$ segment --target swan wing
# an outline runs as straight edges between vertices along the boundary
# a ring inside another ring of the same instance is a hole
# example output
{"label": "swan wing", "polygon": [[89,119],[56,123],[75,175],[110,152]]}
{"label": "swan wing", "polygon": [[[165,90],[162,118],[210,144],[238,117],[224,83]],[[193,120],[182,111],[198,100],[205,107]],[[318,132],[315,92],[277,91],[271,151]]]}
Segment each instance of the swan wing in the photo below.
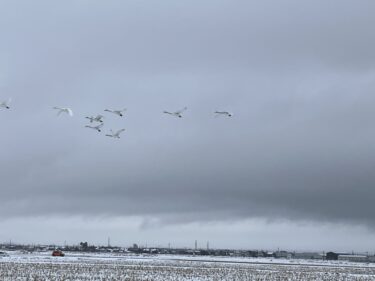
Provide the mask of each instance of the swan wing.
{"label": "swan wing", "polygon": [[125,129],[121,129],[117,131],[116,134],[116,135],[120,135],[124,130],[125,132]]}
{"label": "swan wing", "polygon": [[175,112],[175,114],[180,114],[187,110],[187,107],[184,107],[184,108],[180,110]]}

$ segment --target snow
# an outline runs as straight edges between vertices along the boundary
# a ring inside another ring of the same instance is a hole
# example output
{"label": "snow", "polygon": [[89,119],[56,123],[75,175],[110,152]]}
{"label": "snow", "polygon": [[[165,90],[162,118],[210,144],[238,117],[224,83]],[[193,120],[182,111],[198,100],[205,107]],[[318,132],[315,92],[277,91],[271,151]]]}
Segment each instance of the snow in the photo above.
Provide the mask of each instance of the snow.
{"label": "snow", "polygon": [[156,281],[167,280],[182,281],[187,280],[191,281],[196,280],[204,281],[213,280],[334,280],[362,281],[367,280],[375,280],[375,264],[357,263],[341,261],[297,260],[262,258],[251,258],[165,255],[154,255],[108,254],[72,253],[66,252],[66,257],[52,257],[50,252],[39,252],[28,254],[17,252],[7,252],[8,256],[0,256],[0,276],[2,281],[27,280],[63,281],[72,280],[84,281],[103,280],[152,280]]}

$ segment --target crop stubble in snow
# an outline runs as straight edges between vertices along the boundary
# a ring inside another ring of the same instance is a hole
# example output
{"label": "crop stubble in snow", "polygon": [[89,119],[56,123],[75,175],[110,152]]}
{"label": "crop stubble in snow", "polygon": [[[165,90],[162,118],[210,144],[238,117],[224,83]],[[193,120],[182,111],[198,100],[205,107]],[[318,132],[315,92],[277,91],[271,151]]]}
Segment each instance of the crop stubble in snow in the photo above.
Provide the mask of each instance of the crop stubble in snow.
{"label": "crop stubble in snow", "polygon": [[302,265],[259,264],[243,263],[209,262],[181,260],[164,260],[152,257],[138,259],[133,257],[129,258],[124,257],[103,259],[94,257],[85,257],[72,259],[43,257],[23,256],[15,258],[0,259],[0,281],[7,281],[23,280],[32,281],[67,281],[77,280],[81,281],[128,280],[179,281],[186,280],[199,281],[218,280],[236,280],[240,281],[247,280],[321,280],[354,281],[375,280],[375,267],[343,266],[333,264],[308,266]]}

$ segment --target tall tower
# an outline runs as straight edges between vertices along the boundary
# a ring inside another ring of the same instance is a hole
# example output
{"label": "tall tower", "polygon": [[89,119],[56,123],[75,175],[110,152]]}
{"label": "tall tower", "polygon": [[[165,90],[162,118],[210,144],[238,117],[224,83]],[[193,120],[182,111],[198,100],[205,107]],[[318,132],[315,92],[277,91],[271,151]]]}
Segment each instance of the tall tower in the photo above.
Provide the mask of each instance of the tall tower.
{"label": "tall tower", "polygon": [[195,249],[196,251],[198,247],[198,243],[196,239],[195,241]]}
{"label": "tall tower", "polygon": [[108,239],[107,243],[108,241],[107,246],[110,247],[110,237],[108,237]]}

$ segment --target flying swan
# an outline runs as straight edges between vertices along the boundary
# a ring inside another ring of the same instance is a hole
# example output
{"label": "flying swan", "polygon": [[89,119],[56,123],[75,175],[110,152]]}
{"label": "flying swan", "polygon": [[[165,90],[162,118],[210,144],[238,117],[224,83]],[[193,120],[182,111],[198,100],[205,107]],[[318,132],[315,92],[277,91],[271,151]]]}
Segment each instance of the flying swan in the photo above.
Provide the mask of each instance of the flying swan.
{"label": "flying swan", "polygon": [[225,111],[215,111],[216,117],[221,116],[232,117],[233,115],[232,113]]}
{"label": "flying swan", "polygon": [[187,107],[184,107],[184,108],[180,110],[175,112],[171,112],[165,111],[163,113],[171,115],[177,117],[182,118],[182,113],[187,110]]}
{"label": "flying swan", "polygon": [[97,132],[101,132],[101,127],[105,124],[102,123],[96,126],[91,126],[87,125],[84,127],[89,128],[99,131]]}
{"label": "flying swan", "polygon": [[118,130],[117,132],[112,131],[114,130],[110,130],[111,132],[111,134],[106,134],[106,136],[114,138],[116,138],[120,139],[120,134],[124,131],[126,130],[124,129],[120,129],[122,130]]}
{"label": "flying swan", "polygon": [[9,98],[8,101],[4,101],[0,103],[0,107],[8,109],[10,109],[9,103],[10,105],[11,101],[11,98]]}
{"label": "flying swan", "polygon": [[84,117],[90,120],[90,124],[91,123],[95,122],[93,121],[103,123],[103,122],[102,118],[105,116],[99,115],[95,116],[94,118],[94,116],[86,117]]}
{"label": "flying swan", "polygon": [[58,110],[57,116],[58,114],[58,117],[61,113],[65,113],[72,117],[73,115],[73,111],[69,108],[54,107],[52,108]]}
{"label": "flying swan", "polygon": [[112,113],[117,115],[121,117],[123,116],[123,112],[124,112],[128,109],[117,110],[113,110],[105,109],[104,111]]}

